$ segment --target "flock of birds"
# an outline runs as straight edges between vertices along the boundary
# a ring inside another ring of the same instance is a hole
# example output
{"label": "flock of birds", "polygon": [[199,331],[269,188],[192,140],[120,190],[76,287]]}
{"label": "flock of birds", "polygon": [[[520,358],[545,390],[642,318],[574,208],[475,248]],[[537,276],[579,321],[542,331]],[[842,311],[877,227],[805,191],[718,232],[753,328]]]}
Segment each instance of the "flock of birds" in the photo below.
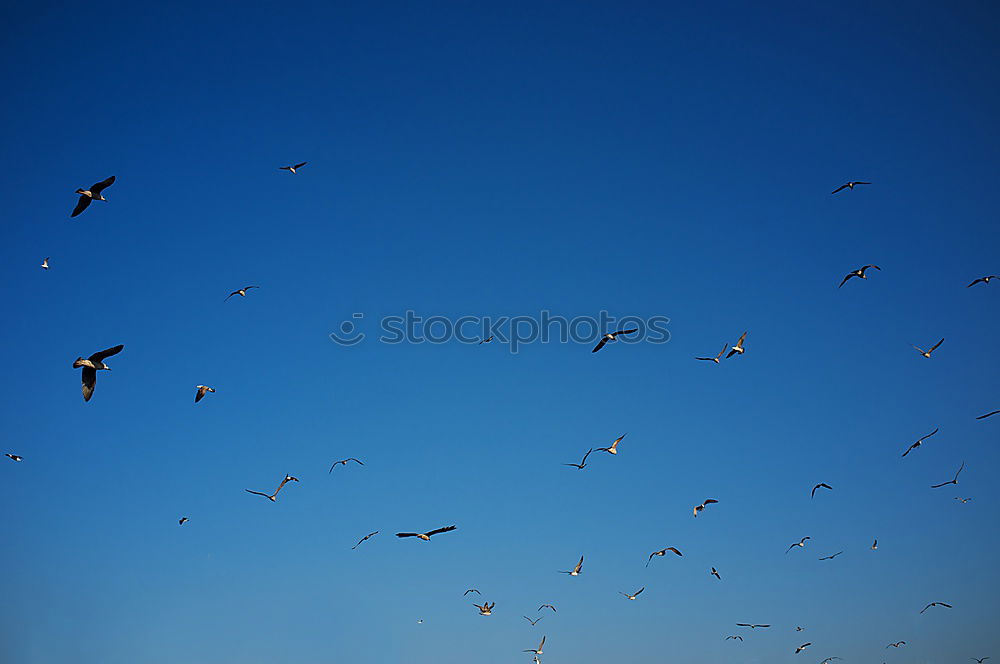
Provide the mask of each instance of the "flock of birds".
{"label": "flock of birds", "polygon": [[[78,357],[72,367],[81,369],[83,401],[90,401],[94,394],[98,372],[112,370],[104,361],[122,352],[125,346],[120,344],[91,354],[88,358]],[[102,193],[116,182],[115,175],[83,189],[77,189],[78,201],[70,216],[76,217],[88,209],[92,201],[107,201]],[[748,332],[744,331],[734,345],[725,344],[715,356],[694,358],[719,364],[721,360],[744,354]],[[587,460],[594,451],[603,452],[613,456],[618,454],[618,446],[628,434],[623,434],[605,447],[589,448],[578,463],[563,463],[582,471],[588,467]],[[434,536],[455,531],[458,526],[450,525],[422,532],[397,532],[396,538],[416,538],[428,543]],[[276,503],[280,491],[288,484],[300,480],[287,473],[272,493],[245,489],[248,494],[260,496]],[[596,353],[620,336],[636,333],[637,328],[613,331],[603,334],[591,352]],[[842,287],[853,278],[868,280],[868,270],[882,271],[878,265],[868,264],[847,273],[837,288]],[[674,545],[649,553],[646,568],[657,557],[665,557],[668,553],[681,558],[684,554]],[[909,445],[901,454],[906,457],[938,432],[937,428]],[[537,647],[522,650],[532,655],[534,664],[539,664],[547,637],[543,635]],[[484,601],[480,604],[472,603],[481,616],[492,616],[497,602]],[[558,571],[571,577],[580,577],[583,573],[585,555],[571,569]],[[963,460],[951,480],[932,485],[932,489],[958,484],[958,478],[966,466]],[[207,394],[217,392],[213,387],[197,384],[194,402],[199,403]],[[360,459],[351,457],[332,462],[329,473],[339,466],[347,467],[350,463],[365,466]],[[691,508],[695,518],[710,505],[717,504],[718,500],[709,498]],[[806,535],[788,546],[785,553],[805,548],[811,537]],[[952,604],[934,600],[919,610],[920,615],[935,607],[952,609]],[[927,350],[912,345],[927,360],[944,342],[943,338]],[[851,180],[834,190],[833,194],[871,183]],[[618,592],[629,601],[637,601],[645,590],[644,586],[633,592]],[[243,297],[258,285],[249,285],[230,292],[225,301],[236,295]],[[833,491],[833,486],[821,481],[812,488],[809,497],[814,498],[818,490]],[[301,162],[279,168],[294,175],[309,162]],[[736,626],[754,630],[771,628],[771,624],[737,623]],[[350,549],[356,549],[380,533],[376,530],[365,535]],[[967,287],[981,283],[987,285],[998,276],[989,275],[975,279]],[[814,644],[806,641],[793,649],[797,655]],[[555,605],[545,603],[537,607],[539,613],[546,609],[557,613]],[[22,456],[8,452],[3,455],[15,462],[23,462]],[[899,648],[906,645],[905,639],[887,644],[886,648]],[[832,560],[845,552],[840,551],[817,559],[821,561]],[[534,627],[543,619],[540,615],[536,618],[522,617]],[[994,410],[975,418],[981,420],[999,414],[1000,410]],[[726,635],[725,640],[744,641],[742,634]],[[708,572],[720,582],[723,578],[714,566]],[[40,264],[44,270],[50,269],[49,256]],[[470,588],[462,595],[481,594],[478,589]],[[828,664],[840,657],[828,657],[818,664]],[[177,520],[181,526],[190,520],[186,515]],[[968,497],[955,497],[964,504],[973,499]],[[983,664],[989,657],[973,658],[979,664]],[[876,538],[870,547],[873,552],[879,547]],[[494,340],[491,336],[478,341],[483,344]],[[802,627],[796,625],[795,631],[804,631]]]}

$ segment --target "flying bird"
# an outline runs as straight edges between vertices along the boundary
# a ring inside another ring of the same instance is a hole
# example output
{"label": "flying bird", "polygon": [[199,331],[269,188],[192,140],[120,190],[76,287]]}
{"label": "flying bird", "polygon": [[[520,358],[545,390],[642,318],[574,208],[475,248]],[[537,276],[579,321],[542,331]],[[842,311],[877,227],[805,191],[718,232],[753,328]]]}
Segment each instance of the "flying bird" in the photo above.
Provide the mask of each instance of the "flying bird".
{"label": "flying bird", "polygon": [[811,494],[812,499],[815,495],[816,491],[821,488],[825,488],[829,490],[833,490],[831,486],[825,483],[819,483],[813,487]]}
{"label": "flying bird", "polygon": [[751,629],[762,628],[767,628],[772,625],[766,624],[751,624],[737,623],[737,626],[746,627],[750,627]]}
{"label": "flying bird", "polygon": [[867,280],[866,271],[871,268],[881,271],[881,270],[877,265],[869,264],[848,273],[837,288],[841,288],[850,278],[856,277]]}
{"label": "flying bird", "polygon": [[256,491],[245,489],[246,492],[256,495],[259,495],[267,498],[271,501],[275,503],[278,492],[290,481],[299,482],[298,479],[290,475],[286,474],[284,478],[276,489],[272,494],[268,494]]}
{"label": "flying bird", "polygon": [[88,191],[81,188],[73,192],[80,195],[77,205],[71,214],[71,217],[75,217],[82,213],[90,204],[92,200],[106,201],[102,193],[104,189],[112,185],[115,181],[115,176],[112,176],[100,182],[93,184]]}
{"label": "flying bird", "polygon": [[791,544],[789,548],[786,550],[786,554],[796,547],[804,547],[807,540],[811,539],[811,537],[807,536],[802,538],[799,542]]}
{"label": "flying bird", "polygon": [[309,162],[302,162],[289,166],[279,167],[279,170],[286,170],[293,174],[297,173],[297,169],[299,169]]}
{"label": "flying bird", "polygon": [[374,532],[367,534],[352,547],[352,550],[356,549],[365,541],[366,541],[375,535],[379,533],[379,531],[374,531]]}
{"label": "flying bird", "polygon": [[990,275],[975,279],[975,280],[966,286],[968,287],[974,286],[974,285],[981,282],[988,285],[989,282],[993,279],[998,279],[999,277],[995,275]]}
{"label": "flying bird", "polygon": [[717,571],[716,568],[712,567],[711,570],[710,574],[714,576],[719,580],[721,581],[721,577]]}
{"label": "flying bird", "polygon": [[979,664],[983,664],[984,661],[991,658],[988,655],[987,657],[981,658],[977,658],[973,657],[971,658]]}
{"label": "flying bird", "polygon": [[617,446],[627,434],[626,433],[614,440],[612,444],[608,447],[596,448],[597,451],[604,451],[613,455],[617,454]]}
{"label": "flying bird", "polygon": [[732,347],[726,356],[726,360],[736,354],[742,355],[745,351],[743,347],[744,342],[748,333],[746,330],[740,337],[736,345]]}
{"label": "flying bird", "polygon": [[972,500],[972,498],[971,497],[965,498],[955,497],[955,500],[959,500],[963,505]]}
{"label": "flying bird", "polygon": [[906,645],[906,641],[896,641],[898,642],[891,643],[886,646],[886,649],[890,647],[898,648],[902,645]]}
{"label": "flying bird", "polygon": [[1000,410],[995,410],[980,416],[976,417],[975,419],[979,420],[984,419],[996,414],[1000,413]]}
{"label": "flying bird", "polygon": [[486,602],[482,605],[478,605],[473,602],[473,606],[476,606],[479,610],[479,614],[484,616],[488,616],[492,615],[492,610],[495,605],[495,602],[492,603]]}
{"label": "flying bird", "polygon": [[872,544],[870,549],[874,551],[877,550],[877,539],[878,538],[874,539]]}
{"label": "flying bird", "polygon": [[908,455],[910,451],[914,449],[919,448],[926,439],[936,434],[940,430],[937,428],[929,434],[922,437],[912,444],[907,449],[902,455],[903,458]]}
{"label": "flying bird", "polygon": [[186,522],[189,521],[189,518],[187,517],[181,517],[178,522],[180,524],[178,525],[182,525]]}
{"label": "flying bird", "polygon": [[110,370],[110,367],[105,364],[103,360],[116,354],[123,350],[123,344],[94,353],[88,358],[78,357],[73,364],[74,369],[82,367],[82,391],[84,400],[89,401],[93,394],[96,384],[97,370]]}
{"label": "flying bird", "polygon": [[471,593],[481,594],[479,590],[474,588],[471,588],[466,590],[463,594],[463,596],[465,596]]}
{"label": "flying bird", "polygon": [[6,453],[3,455],[7,457],[10,459],[15,462],[19,462],[23,461],[23,457],[20,456],[15,454],[10,453]]}
{"label": "flying bird", "polygon": [[839,657],[834,656],[836,657],[830,657],[825,659],[821,662],[818,664],[827,664],[832,661],[835,660],[839,660],[843,659]]}
{"label": "flying bird", "polygon": [[589,455],[593,450],[592,447],[584,456],[579,464],[571,463],[565,463],[562,465],[572,466],[582,470],[582,469],[586,467],[586,460]]}
{"label": "flying bird", "polygon": [[42,262],[40,266],[44,269],[48,270],[50,266],[49,267],[48,260],[49,262],[49,257],[45,257]]}
{"label": "flying bird", "polygon": [[853,190],[854,187],[860,185],[870,185],[872,182],[855,181],[851,181],[842,185],[833,191],[832,194],[835,194],[845,189]]}
{"label": "flying bird", "polygon": [[653,552],[649,556],[646,567],[648,567],[651,561],[654,556],[665,556],[666,551],[670,551],[674,553],[678,556],[684,556],[677,548],[673,547],[669,547]]}
{"label": "flying bird", "polygon": [[720,364],[720,359],[729,347],[728,348],[728,344],[725,344],[718,354],[714,357],[696,357],[695,360],[707,361],[711,361],[717,364]]}
{"label": "flying bird", "polygon": [[592,353],[595,353],[602,349],[609,341],[614,341],[618,335],[624,335],[633,333],[638,331],[637,327],[632,329],[620,330],[603,335],[597,345],[592,349]]}
{"label": "flying bird", "polygon": [[956,472],[952,480],[942,483],[930,486],[933,488],[939,488],[948,485],[953,484],[957,485],[957,479],[960,474],[964,468],[965,463],[963,461],[960,467]]}
{"label": "flying bird", "polygon": [[804,650],[809,646],[812,645],[811,642],[807,642],[797,647],[794,654],[798,654],[800,652]]}
{"label": "flying bird", "polygon": [[545,637],[544,635],[539,645],[536,649],[527,649],[522,652],[530,652],[536,655],[544,654],[542,649],[544,645],[545,641]]}
{"label": "flying bird", "polygon": [[196,390],[195,403],[198,403],[208,392],[214,393],[217,391],[213,388],[205,385],[197,385]]}
{"label": "flying bird", "polygon": [[538,611],[540,611],[544,608],[549,608],[554,612],[556,612],[556,608],[553,605],[549,604],[542,604],[538,609]]}
{"label": "flying bird", "polygon": [[738,635],[729,635],[731,636],[727,636],[724,640],[730,640],[730,639],[743,641],[744,640],[742,636]]}
{"label": "flying bird", "polygon": [[914,345],[913,346],[924,358],[930,359],[932,352],[940,346],[943,343],[944,339],[943,337],[941,340],[932,346],[929,350],[925,351],[918,347]]}
{"label": "flying bird", "polygon": [[494,339],[494,335],[490,335],[490,336],[479,341],[477,345],[481,345],[486,343],[490,343]]}
{"label": "flying bird", "polygon": [[844,551],[840,551],[836,553],[831,555],[819,558],[820,561],[829,560],[830,560],[842,554],[843,552]]}
{"label": "flying bird", "polygon": [[540,617],[534,620],[526,616],[521,616],[524,618],[533,626],[534,626],[543,618],[541,617]]}
{"label": "flying bird", "polygon": [[364,465],[363,462],[355,458],[346,458],[346,459],[335,461],[331,466],[327,474],[332,473],[332,470],[338,465],[342,465],[346,466],[349,462],[353,461],[360,465]]}
{"label": "flying bird", "polygon": [[415,537],[425,541],[429,541],[431,536],[442,533],[456,530],[456,526],[453,525],[444,527],[429,531],[425,533],[417,533],[407,532],[395,533],[398,538]]}
{"label": "flying bird", "polygon": [[228,301],[228,299],[235,295],[240,295],[241,297],[245,297],[248,290],[255,288],[259,288],[260,287],[255,285],[251,285],[240,289],[238,289],[230,293],[224,301]]}
{"label": "flying bird", "polygon": [[697,517],[699,513],[708,505],[711,504],[718,503],[718,501],[714,499],[706,499],[702,504],[698,505],[693,508],[693,516]]}
{"label": "flying bird", "polygon": [[577,576],[581,574],[582,567],[584,558],[582,555],[581,558],[572,571],[560,571],[560,573],[568,574],[571,576]]}
{"label": "flying bird", "polygon": [[923,608],[920,612],[921,615],[929,608],[937,606],[941,606],[947,608],[953,608],[952,605],[942,602],[935,602],[930,603]]}
{"label": "flying bird", "polygon": [[619,594],[623,595],[629,600],[634,601],[644,590],[644,586],[637,591],[633,594],[629,594],[625,592],[619,592]]}
{"label": "flying bird", "polygon": [[803,631],[805,629],[800,626],[796,626],[795,630],[798,632]]}

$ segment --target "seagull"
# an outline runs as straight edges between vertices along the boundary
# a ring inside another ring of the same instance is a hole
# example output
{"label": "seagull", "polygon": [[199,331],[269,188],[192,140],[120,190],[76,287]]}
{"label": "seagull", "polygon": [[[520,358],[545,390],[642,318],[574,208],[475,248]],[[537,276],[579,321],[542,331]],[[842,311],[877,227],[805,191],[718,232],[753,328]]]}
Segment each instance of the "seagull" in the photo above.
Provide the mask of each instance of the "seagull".
{"label": "seagull", "polygon": [[684,556],[677,548],[673,547],[668,547],[666,548],[649,554],[649,556],[646,567],[648,566],[654,556],[665,556],[666,551],[670,551],[674,553],[678,556]]}
{"label": "seagull", "polygon": [[50,267],[48,263],[49,259],[49,257],[45,257],[40,265],[42,268],[47,270]]}
{"label": "seagull", "polygon": [[842,554],[843,552],[844,551],[840,551],[836,553],[829,556],[819,558],[820,561],[826,560],[830,560]]}
{"label": "seagull", "polygon": [[180,524],[178,525],[182,525],[186,522],[189,521],[189,518],[187,517],[181,517],[178,522]]}
{"label": "seagull", "polygon": [[801,631],[805,631],[803,630],[805,629],[800,626],[796,626],[795,630],[798,632]]}
{"label": "seagull", "polygon": [[541,660],[536,656],[538,655],[533,655],[533,657],[532,664],[541,664]]}
{"label": "seagull", "polygon": [[832,661],[835,660],[839,660],[843,658],[838,657],[834,656],[836,657],[830,657],[825,659],[821,662],[818,664],[827,664]]}
{"label": "seagull", "polygon": [[263,496],[274,502],[276,501],[276,496],[287,482],[292,481],[298,482],[298,479],[290,475],[286,474],[284,478],[272,495],[247,489],[245,491],[252,494]]}
{"label": "seagull", "polygon": [[286,170],[293,174],[297,173],[297,169],[299,169],[309,162],[302,162],[294,165],[288,166],[279,167],[279,170]]}
{"label": "seagull", "polygon": [[825,488],[832,491],[832,487],[825,483],[819,483],[813,487],[811,494],[811,498],[815,496],[816,491],[821,488]]}
{"label": "seagull", "polygon": [[479,590],[474,588],[469,588],[471,589],[467,589],[463,594],[463,597],[471,593],[481,594]]}
{"label": "seagull", "polygon": [[996,414],[1000,413],[1000,410],[995,410],[975,418],[978,420],[984,419]]}
{"label": "seagull", "polygon": [[987,657],[981,658],[975,658],[973,657],[971,658],[979,664],[983,664],[984,661],[991,658],[988,655]]}
{"label": "seagull", "polygon": [[116,354],[123,350],[123,344],[94,353],[88,358],[78,357],[73,364],[74,368],[83,368],[82,373],[82,391],[84,400],[89,401],[93,394],[96,383],[96,372],[99,370],[111,370],[103,361],[103,360]]}
{"label": "seagull", "polygon": [[360,465],[364,465],[363,462],[355,458],[349,458],[333,462],[327,474],[331,473],[334,468],[338,465],[342,465],[346,466],[348,462],[353,461]]}
{"label": "seagull", "polygon": [[205,385],[197,385],[196,388],[197,390],[195,398],[195,403],[198,403],[208,392],[214,393],[217,391],[213,388]]}
{"label": "seagull", "polygon": [[524,618],[533,626],[535,626],[542,618],[543,617],[539,617],[538,619],[533,620],[530,618],[526,616],[521,616]]}
{"label": "seagull", "polygon": [[887,644],[886,649],[890,647],[898,648],[902,645],[906,645],[906,641],[898,641],[898,642]]}
{"label": "seagull", "polygon": [[725,352],[728,348],[728,344],[725,344],[718,354],[714,357],[696,357],[695,360],[707,361],[711,361],[717,364],[720,364],[720,359]]}
{"label": "seagull", "polygon": [[930,359],[932,352],[940,346],[943,343],[944,339],[943,337],[942,339],[930,348],[929,350],[925,351],[918,347],[914,345],[913,346],[924,358]]}
{"label": "seagull", "polygon": [[5,453],[4,456],[8,457],[10,459],[15,462],[19,462],[23,461],[23,457],[13,454],[9,453]]}
{"label": "seagull", "polygon": [[540,611],[544,608],[549,608],[554,612],[556,612],[556,608],[553,605],[549,604],[542,604],[538,609],[538,611]]}
{"label": "seagull", "polygon": [[638,331],[637,327],[632,329],[620,330],[603,335],[597,345],[593,348],[592,353],[596,353],[604,347],[604,345],[610,341],[614,341],[618,335],[630,334]]}
{"label": "seagull", "polygon": [[804,547],[807,540],[811,539],[811,537],[807,536],[802,538],[799,542],[792,544],[786,551],[786,555],[790,551],[795,547]]}
{"label": "seagull", "polygon": [[617,454],[617,444],[628,434],[626,433],[614,440],[612,444],[608,447],[600,448],[595,448],[599,451],[604,451],[614,455]]}
{"label": "seagull", "polygon": [[871,546],[871,550],[875,551],[876,549],[877,551],[877,538],[875,538]]}
{"label": "seagull", "polygon": [[486,343],[490,343],[494,339],[494,335],[490,335],[490,336],[479,341],[477,345],[481,345]]}
{"label": "seagull", "polygon": [[379,533],[379,531],[375,531],[368,534],[358,541],[358,543],[352,547],[352,550],[356,549],[365,541],[366,541],[375,535]]}
{"label": "seagull", "polygon": [[453,525],[444,527],[429,531],[425,533],[415,533],[407,532],[395,533],[398,538],[415,537],[425,541],[429,541],[431,536],[437,534],[456,530],[456,526]]}
{"label": "seagull", "polygon": [[492,615],[492,608],[495,606],[495,602],[492,603],[486,602],[482,605],[478,605],[474,603],[472,604],[479,609],[479,614],[484,616],[488,616]]}
{"label": "seagull", "polygon": [[747,330],[741,336],[738,341],[736,345],[732,347],[728,354],[726,356],[726,360],[736,354],[742,355],[745,351],[743,347],[743,344],[747,335]]}
{"label": "seagull", "polygon": [[714,499],[707,499],[700,505],[698,505],[693,508],[693,516],[697,517],[699,512],[703,510],[707,505],[711,504],[718,503],[718,501]]}
{"label": "seagull", "polygon": [[711,570],[710,574],[714,576],[719,580],[721,580],[721,577],[717,571],[716,568],[712,567]]}
{"label": "seagull", "polygon": [[954,499],[959,501],[963,504],[965,504],[973,499],[971,497],[965,498],[955,497]]}
{"label": "seagull", "polygon": [[808,646],[812,645],[811,642],[806,642],[795,649],[795,654],[797,654],[802,651],[806,649]]}
{"label": "seagull", "polygon": [[226,301],[234,295],[240,295],[241,297],[245,297],[248,290],[255,288],[259,288],[260,287],[255,285],[251,285],[240,289],[238,289],[230,293],[224,301]]}
{"label": "seagull", "polygon": [[560,573],[568,574],[571,576],[577,576],[581,574],[582,567],[584,558],[582,555],[580,560],[577,564],[572,571],[560,571]]}
{"label": "seagull", "polygon": [[956,472],[954,476],[953,480],[931,486],[931,488],[939,488],[951,484],[957,485],[957,478],[964,468],[964,460],[960,467]]}
{"label": "seagull", "polygon": [[644,590],[644,586],[637,591],[633,594],[629,594],[624,592],[619,592],[619,594],[623,595],[629,600],[634,601]]}
{"label": "seagull", "polygon": [[844,189],[848,189],[853,190],[854,187],[858,185],[870,185],[872,182],[851,181],[842,185],[833,191],[832,194],[836,194]]}
{"label": "seagull", "polygon": [[975,280],[966,286],[968,287],[974,286],[974,285],[981,282],[988,285],[988,284],[992,279],[996,279],[1000,278],[996,275],[990,275],[975,279]]}
{"label": "seagull", "polygon": [[106,201],[102,193],[104,189],[112,185],[115,181],[115,176],[112,176],[102,181],[92,185],[89,190],[77,189],[74,193],[81,195],[77,204],[70,217],[75,217],[82,213],[90,204],[92,200]]}
{"label": "seagull", "polygon": [[901,456],[904,457],[912,450],[921,446],[922,443],[928,438],[934,435],[938,432],[939,428],[937,428],[932,432],[922,437],[912,444]]}
{"label": "seagull", "polygon": [[729,635],[731,636],[727,636],[724,640],[728,640],[732,639],[734,640],[738,639],[742,642],[744,640],[742,636],[738,635]]}
{"label": "seagull", "polygon": [[579,464],[569,463],[565,463],[562,465],[572,466],[582,470],[582,469],[586,467],[586,460],[589,455],[593,450],[592,447],[584,456]]}
{"label": "seagull", "polygon": [[925,606],[920,612],[922,614],[929,608],[936,606],[941,606],[947,608],[953,608],[952,605],[942,602],[937,602],[935,601]]}
{"label": "seagull", "polygon": [[536,649],[527,649],[522,652],[530,652],[536,655],[544,654],[542,649],[544,645],[545,639],[544,635],[539,645]]}
{"label": "seagull", "polygon": [[850,278],[855,277],[863,279],[868,279],[865,273],[870,267],[880,271],[882,270],[877,265],[869,264],[848,273],[844,278],[838,287],[839,288],[843,286]]}
{"label": "seagull", "polygon": [[771,626],[768,624],[751,624],[737,623],[737,626],[746,627],[750,627],[751,629],[762,628],[767,628]]}

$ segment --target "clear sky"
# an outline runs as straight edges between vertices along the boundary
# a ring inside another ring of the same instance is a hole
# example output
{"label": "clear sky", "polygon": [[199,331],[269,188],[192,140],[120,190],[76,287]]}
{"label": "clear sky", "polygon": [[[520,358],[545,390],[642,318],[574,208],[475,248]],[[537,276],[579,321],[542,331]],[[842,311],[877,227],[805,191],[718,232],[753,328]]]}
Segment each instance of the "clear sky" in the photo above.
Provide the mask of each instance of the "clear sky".
{"label": "clear sky", "polygon": [[[3,236],[0,269],[6,380],[0,384],[2,451],[24,456],[20,464],[0,457],[0,661],[21,664],[273,663],[277,661],[436,664],[519,662],[546,635],[544,662],[816,663],[827,657],[878,664],[998,660],[1000,418],[973,419],[999,407],[997,339],[1000,283],[965,288],[974,278],[1000,272],[998,10],[988,3],[528,3],[34,3],[3,6]],[[669,343],[563,344],[387,344],[378,342],[378,319],[411,310],[423,316],[666,316]],[[74,358],[124,343],[85,404]],[[71,220],[75,190],[115,174],[104,201]],[[745,355],[715,364],[692,359],[714,353],[749,329]],[[628,431],[617,456],[594,453],[584,471],[561,466]],[[348,319],[370,336],[351,348],[328,339]],[[459,529],[426,542],[391,535],[451,524]],[[243,489],[272,491],[286,472],[298,477],[273,504]],[[481,618],[462,592],[473,586],[497,607]],[[869,262],[883,269],[836,288],[846,272]],[[903,460],[903,449],[938,426],[941,431]],[[650,552],[668,546],[685,553],[644,564]],[[366,463],[326,472],[331,461],[351,455]],[[965,461],[959,485],[931,491]],[[710,496],[720,501],[694,519],[691,508]],[[223,303],[228,292],[250,283],[262,287]],[[848,179],[874,184],[831,196]],[[582,576],[560,575],[584,553]],[[218,389],[195,406],[195,384]],[[769,630],[740,630],[736,622],[771,623]],[[542,602],[559,607],[530,626]],[[930,361],[916,353],[943,338]],[[309,160],[296,176],[277,167]],[[616,594],[646,587],[635,603]],[[932,600],[954,605],[917,613]],[[834,489],[808,496],[819,481]]]}

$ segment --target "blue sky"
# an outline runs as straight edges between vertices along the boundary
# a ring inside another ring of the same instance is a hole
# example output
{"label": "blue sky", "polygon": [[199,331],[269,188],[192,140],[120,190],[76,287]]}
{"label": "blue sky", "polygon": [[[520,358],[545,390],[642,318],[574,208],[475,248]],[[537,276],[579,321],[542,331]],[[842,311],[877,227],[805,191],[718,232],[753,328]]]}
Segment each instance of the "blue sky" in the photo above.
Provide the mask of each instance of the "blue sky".
{"label": "blue sky", "polygon": [[[360,4],[300,3],[137,5],[80,3],[25,3],[3,7],[5,236],[0,248],[0,294],[4,302],[3,450],[25,458],[1,464],[0,660],[19,663],[316,662],[522,662],[545,633],[545,662],[817,662],[826,657],[897,664],[997,656],[999,417],[973,419],[1000,406],[995,345],[1000,284],[964,286],[998,270],[998,12],[986,4],[895,6],[864,3],[678,6],[655,3]],[[449,317],[537,315],[543,308],[561,316],[669,316],[667,344],[527,344],[513,355],[501,344],[379,344],[376,320],[408,311]],[[85,405],[73,358],[124,343]],[[116,174],[103,202],[70,221],[75,190]],[[628,431],[617,456],[597,455],[582,473],[561,465]],[[356,312],[367,340],[347,349],[327,337]],[[749,329],[746,355],[715,365],[691,359],[714,353]],[[454,523],[459,530],[426,543],[390,535]],[[461,592],[472,586],[497,605],[493,617],[481,618]],[[242,490],[272,490],[286,472],[301,478],[271,504]],[[868,262],[883,269],[836,289],[844,273]],[[532,628],[523,618],[545,601],[559,608]],[[644,566],[648,554],[667,545],[685,553]],[[966,461],[959,486],[929,490]],[[902,450],[937,426],[941,432],[903,460]],[[349,455],[367,463],[326,473],[331,461]],[[871,186],[830,196],[846,180],[872,180]],[[735,622],[772,623],[770,631],[739,632]],[[720,501],[694,520],[690,508],[710,496]],[[249,283],[262,288],[224,303],[225,294]],[[586,554],[582,577],[559,575]],[[914,352],[946,337],[930,361]],[[219,389],[194,406],[199,382]],[[382,533],[352,552],[349,547],[372,529]],[[808,547],[785,554],[786,546],[808,534]],[[646,586],[636,603],[616,594]],[[305,160],[294,177],[276,167]],[[931,600],[955,605],[917,614]],[[835,488],[809,499],[818,481]]]}

